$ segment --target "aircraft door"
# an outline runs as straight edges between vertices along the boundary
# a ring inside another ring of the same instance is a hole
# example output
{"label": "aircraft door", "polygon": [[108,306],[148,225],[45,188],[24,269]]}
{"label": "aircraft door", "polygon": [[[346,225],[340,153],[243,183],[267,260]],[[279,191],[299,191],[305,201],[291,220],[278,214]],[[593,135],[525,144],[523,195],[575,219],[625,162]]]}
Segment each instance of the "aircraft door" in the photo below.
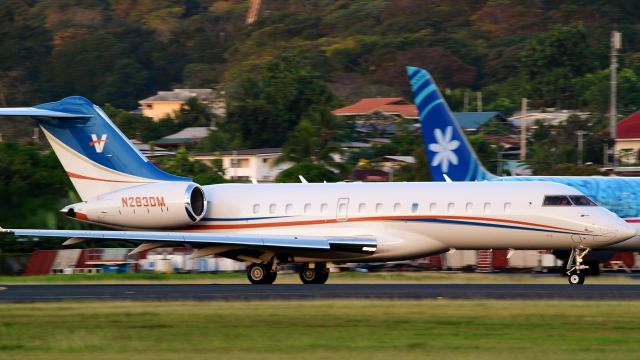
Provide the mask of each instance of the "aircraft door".
{"label": "aircraft door", "polygon": [[349,198],[340,198],[337,203],[337,207],[336,220],[339,222],[343,222],[348,220],[348,210]]}

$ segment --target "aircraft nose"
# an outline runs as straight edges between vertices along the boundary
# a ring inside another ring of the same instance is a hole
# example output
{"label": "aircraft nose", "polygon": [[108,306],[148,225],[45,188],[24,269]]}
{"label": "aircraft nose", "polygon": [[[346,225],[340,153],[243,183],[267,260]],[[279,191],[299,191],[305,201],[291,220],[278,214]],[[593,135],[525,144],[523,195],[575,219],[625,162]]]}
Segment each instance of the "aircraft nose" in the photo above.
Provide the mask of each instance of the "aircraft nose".
{"label": "aircraft nose", "polygon": [[615,240],[619,242],[619,241],[623,241],[628,239],[637,235],[638,232],[636,228],[629,224],[625,222],[620,226],[620,227],[614,236]]}

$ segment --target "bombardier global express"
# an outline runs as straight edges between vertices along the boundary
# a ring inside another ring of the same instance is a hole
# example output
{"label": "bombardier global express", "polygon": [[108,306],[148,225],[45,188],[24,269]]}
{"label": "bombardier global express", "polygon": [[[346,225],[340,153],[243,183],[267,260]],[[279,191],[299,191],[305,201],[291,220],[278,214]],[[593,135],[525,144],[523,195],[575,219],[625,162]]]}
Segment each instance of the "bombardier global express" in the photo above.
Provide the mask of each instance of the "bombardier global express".
{"label": "bombardier global express", "polygon": [[572,251],[572,270],[569,277],[570,283],[583,284],[583,258],[592,249],[617,243],[636,235],[635,229],[573,188],[560,184],[544,182],[444,183],[225,184],[201,186],[188,179],[166,173],[156,167],[138,151],[99,107],[82,97],[69,97],[57,102],[42,104],[32,108],[0,108],[0,115],[33,117],[38,122],[83,201],[66,207],[61,211],[74,219],[108,227],[113,230],[81,231],[23,229],[2,230],[20,236],[36,236],[67,237],[66,246],[90,239],[123,239],[139,244],[134,253],[174,244],[187,245],[197,249],[193,257],[216,255],[249,263],[247,277],[253,284],[269,284],[275,281],[279,264],[286,263],[303,264],[300,274],[301,281],[308,284],[325,283],[328,277],[327,262],[373,262],[411,259],[441,253],[453,249],[563,249]]}

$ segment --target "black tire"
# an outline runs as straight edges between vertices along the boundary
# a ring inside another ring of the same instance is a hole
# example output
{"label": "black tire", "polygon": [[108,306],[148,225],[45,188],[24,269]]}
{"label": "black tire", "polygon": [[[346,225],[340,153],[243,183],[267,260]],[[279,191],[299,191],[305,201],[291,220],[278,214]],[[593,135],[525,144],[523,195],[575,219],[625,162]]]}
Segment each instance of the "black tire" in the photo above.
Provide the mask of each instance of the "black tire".
{"label": "black tire", "polygon": [[271,269],[271,265],[267,264],[251,264],[247,270],[247,277],[249,281],[253,284],[272,284],[275,280],[277,276],[277,272],[273,272]]}
{"label": "black tire", "polygon": [[574,285],[580,285],[584,284],[585,280],[585,276],[582,274],[572,273],[572,274],[568,276],[568,280],[569,284]]}
{"label": "black tire", "polygon": [[323,284],[328,280],[329,274],[329,270],[322,263],[318,263],[314,268],[309,268],[307,264],[300,270],[299,275],[302,283],[307,284]]}

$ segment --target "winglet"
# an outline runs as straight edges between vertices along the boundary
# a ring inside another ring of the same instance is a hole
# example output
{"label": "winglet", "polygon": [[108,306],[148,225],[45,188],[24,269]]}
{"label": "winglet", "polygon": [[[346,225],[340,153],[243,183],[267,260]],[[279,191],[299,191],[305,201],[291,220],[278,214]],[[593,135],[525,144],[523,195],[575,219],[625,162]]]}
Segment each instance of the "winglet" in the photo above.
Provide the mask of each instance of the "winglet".
{"label": "winglet", "polygon": [[300,178],[301,183],[308,183],[308,181],[301,175],[299,175],[299,180]]}
{"label": "winglet", "polygon": [[453,182],[449,176],[447,174],[443,173],[442,175],[446,182],[449,183]]}

